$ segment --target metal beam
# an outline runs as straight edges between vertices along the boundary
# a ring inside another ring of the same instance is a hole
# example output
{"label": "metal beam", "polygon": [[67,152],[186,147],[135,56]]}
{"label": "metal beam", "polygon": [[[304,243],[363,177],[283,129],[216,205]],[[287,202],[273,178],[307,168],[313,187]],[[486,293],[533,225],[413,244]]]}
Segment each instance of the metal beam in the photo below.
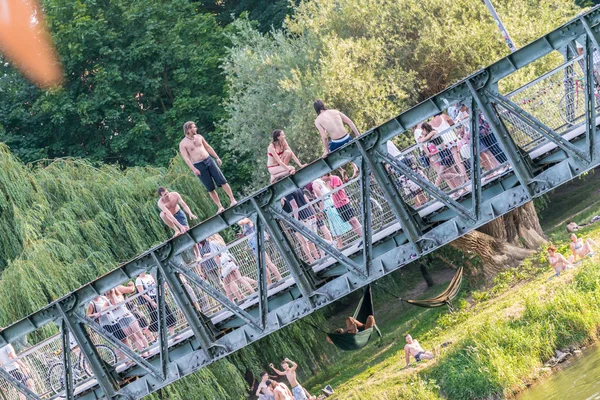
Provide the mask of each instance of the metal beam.
{"label": "metal beam", "polygon": [[[593,58],[594,48],[592,40],[590,40],[590,36],[586,35],[584,56],[585,62],[584,75],[585,73],[585,113],[586,135],[586,149],[589,154],[589,163],[595,158],[595,144],[596,122],[596,83],[594,77],[594,62]],[[592,33],[591,38],[596,38]],[[598,51],[600,51],[600,47],[598,47]]]}
{"label": "metal beam", "polygon": [[177,272],[186,277],[186,279],[201,288],[204,292],[215,300],[224,307],[239,317],[258,330],[263,330],[259,323],[253,317],[222,294],[219,290],[215,289],[211,284],[205,282],[202,278],[192,271],[177,264],[173,263],[172,266]]}
{"label": "metal beam", "polygon": [[357,143],[363,158],[376,181],[382,190],[383,194],[395,216],[399,221],[408,240],[417,254],[421,254],[421,248],[418,242],[420,237],[422,236],[422,232],[415,219],[409,210],[409,206],[404,201],[398,192],[395,184],[386,173],[381,163],[374,161],[361,143]]}
{"label": "metal beam", "polygon": [[88,334],[79,322],[77,318],[72,315],[73,311],[66,311],[61,303],[56,303],[56,307],[59,312],[66,327],[70,332],[77,343],[83,355],[85,356],[92,371],[95,379],[107,398],[110,399],[114,397],[118,388],[118,384],[114,379],[111,372],[107,367],[105,362],[100,357]]}
{"label": "metal beam", "polygon": [[543,136],[547,139],[553,142],[562,149],[562,150],[586,163],[590,161],[582,151],[560,135],[537,119],[532,115],[501,94],[496,94],[486,91],[486,95],[502,106],[502,107],[511,112],[518,118]]}
{"label": "metal beam", "polygon": [[[466,82],[472,95],[497,139],[503,151],[507,157],[514,172],[517,178],[528,194],[529,198],[533,198],[534,193],[529,185],[533,177],[531,171],[528,169],[526,160],[519,152],[518,148],[510,136],[507,130],[498,118],[487,97],[474,87],[473,83],[469,79]],[[475,118],[475,109],[473,113]]]}
{"label": "metal beam", "polygon": [[587,20],[588,19],[585,14],[578,18],[581,22],[583,26],[588,37],[592,40],[593,45],[600,51],[600,35],[594,31]]}
{"label": "metal beam", "polygon": [[65,391],[65,399],[74,399],[74,384],[72,364],[70,354],[71,352],[69,336],[70,334],[69,330],[64,320],[61,320],[60,324],[61,330],[62,356],[64,369]]}
{"label": "metal beam", "polygon": [[473,98],[471,98],[470,105],[471,116],[469,121],[471,140],[470,145],[471,156],[470,160],[471,174],[471,185],[472,207],[472,214],[478,221],[481,216],[482,189],[480,157],[480,137],[478,133],[478,126],[475,111],[475,103]]}
{"label": "metal beam", "polygon": [[270,206],[269,210],[270,214],[274,216],[288,225],[310,240],[311,242],[324,251],[347,268],[365,279],[366,275],[361,266],[346,256],[334,247],[329,244],[317,234],[314,233],[303,224],[291,216],[279,211]]}
{"label": "metal beam", "polygon": [[381,152],[377,152],[377,156],[392,167],[399,171],[414,182],[425,191],[437,199],[448,207],[452,209],[465,218],[473,221],[473,217],[469,211],[469,210],[453,199],[448,195],[424,178],[403,163],[387,154]]}
{"label": "metal beam", "polygon": [[187,291],[183,286],[177,277],[170,263],[171,262],[164,263],[158,259],[155,253],[152,254],[157,268],[165,279],[166,282],[176,303],[181,310],[192,331],[199,342],[208,360],[213,358],[210,349],[214,341],[214,336],[206,325],[205,321],[200,318],[197,313]]}
{"label": "metal beam", "polygon": [[266,328],[267,322],[267,316],[269,311],[268,306],[268,291],[267,282],[266,259],[266,248],[265,243],[263,223],[261,219],[257,217],[253,222],[255,226],[256,244],[256,252],[257,270],[258,292],[259,300],[258,304],[259,312],[259,319],[262,329]]}
{"label": "metal beam", "polygon": [[[160,354],[160,365],[163,376],[167,376],[167,366],[169,362],[169,354],[168,335],[166,305],[166,297],[164,277],[160,269],[156,268],[156,273],[157,308],[158,314],[158,334]],[[157,259],[155,254],[152,253],[155,260]]]}
{"label": "metal beam", "polygon": [[84,317],[76,313],[74,314],[81,324],[82,323],[95,332],[107,342],[111,345],[115,347],[146,371],[159,380],[164,380],[165,376],[149,362],[139,355],[128,346],[118,340],[97,323],[88,317]]}
{"label": "metal beam", "polygon": [[41,400],[41,398],[26,386],[16,379],[2,367],[0,367],[0,377],[16,388],[20,392],[25,395],[28,400]]}
{"label": "metal beam", "polygon": [[314,303],[312,297],[315,290],[315,284],[316,278],[312,270],[304,268],[301,262],[297,259],[295,254],[284,235],[271,216],[267,216],[263,209],[259,206],[255,198],[251,199],[258,217],[263,223],[273,242],[277,247],[289,269],[295,282],[304,298],[314,307]]}
{"label": "metal beam", "polygon": [[370,198],[371,198],[370,175],[369,169],[366,161],[363,156],[361,159],[360,176],[360,189],[362,212],[362,227],[363,249],[363,255],[364,269],[368,277],[371,273],[372,267],[372,249],[373,245],[372,238],[372,214]]}

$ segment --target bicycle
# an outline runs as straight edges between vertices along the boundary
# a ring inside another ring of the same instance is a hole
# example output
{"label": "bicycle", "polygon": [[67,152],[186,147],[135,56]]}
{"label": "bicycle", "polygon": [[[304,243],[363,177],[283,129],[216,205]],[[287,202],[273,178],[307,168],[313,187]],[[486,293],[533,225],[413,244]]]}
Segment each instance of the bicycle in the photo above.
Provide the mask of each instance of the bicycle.
{"label": "bicycle", "polygon": [[[65,368],[62,360],[59,361],[58,357],[62,353],[62,349],[54,352],[55,357],[49,357],[46,355],[49,367],[46,376],[49,385],[56,395],[57,394],[65,389],[65,385]],[[80,352],[77,353],[75,362],[70,363],[72,364],[73,381],[77,382],[89,377],[93,376],[93,372],[90,367],[87,358]],[[101,359],[106,363],[110,365],[115,365],[117,361],[117,355],[112,349],[105,345],[94,345]]]}
{"label": "bicycle", "polygon": [[[577,120],[581,118],[585,112],[585,83],[583,77],[579,78],[572,76],[564,79],[565,87],[570,84],[572,88],[565,93],[559,101],[558,107],[561,119],[569,126],[575,125]],[[600,103],[600,95],[598,86],[595,84],[593,93],[595,100],[596,108],[598,103]]]}

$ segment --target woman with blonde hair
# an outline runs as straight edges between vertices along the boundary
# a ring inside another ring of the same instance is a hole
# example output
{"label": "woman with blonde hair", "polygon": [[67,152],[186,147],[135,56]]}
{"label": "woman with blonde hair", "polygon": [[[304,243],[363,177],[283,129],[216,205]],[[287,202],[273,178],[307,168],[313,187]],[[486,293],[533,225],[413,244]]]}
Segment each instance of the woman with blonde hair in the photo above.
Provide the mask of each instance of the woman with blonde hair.
{"label": "woman with blonde hair", "polygon": [[122,295],[129,293],[134,293],[136,289],[133,282],[131,282],[126,286],[120,285],[110,290],[106,293],[106,297],[114,307],[113,314],[116,316],[121,328],[127,337],[133,344],[140,353],[149,347],[149,343],[144,335],[140,326],[136,318],[124,305],[125,297]]}

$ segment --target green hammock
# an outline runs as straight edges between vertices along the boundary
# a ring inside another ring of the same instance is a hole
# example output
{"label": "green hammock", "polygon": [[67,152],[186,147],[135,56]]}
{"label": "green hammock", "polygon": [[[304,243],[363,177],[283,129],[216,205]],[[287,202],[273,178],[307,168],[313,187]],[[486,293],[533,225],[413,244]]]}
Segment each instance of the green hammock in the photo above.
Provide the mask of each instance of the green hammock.
{"label": "green hammock", "polygon": [[[382,335],[376,325],[374,327],[366,329],[355,334],[345,333],[327,333],[327,335],[336,346],[342,350],[350,351],[362,349],[367,344],[374,332],[376,332],[381,337]],[[365,289],[362,297],[354,313],[353,318],[364,323],[370,315],[374,315],[373,305],[370,284]]]}
{"label": "green hammock", "polygon": [[[421,307],[430,308],[438,307],[446,305],[452,311],[451,301],[456,297],[459,292],[462,283],[463,275],[463,269],[461,266],[457,271],[446,290],[439,295],[431,299],[417,300],[404,299],[382,288],[383,291],[400,300],[412,305]],[[361,331],[356,334],[342,333],[342,334],[327,332],[312,323],[306,322],[305,323],[326,334],[336,346],[342,350],[350,351],[362,349],[369,341],[375,331],[381,338],[382,335],[377,326]],[[366,321],[369,316],[374,314],[371,290],[371,286],[369,284],[365,289],[362,297],[352,317],[362,322]]]}

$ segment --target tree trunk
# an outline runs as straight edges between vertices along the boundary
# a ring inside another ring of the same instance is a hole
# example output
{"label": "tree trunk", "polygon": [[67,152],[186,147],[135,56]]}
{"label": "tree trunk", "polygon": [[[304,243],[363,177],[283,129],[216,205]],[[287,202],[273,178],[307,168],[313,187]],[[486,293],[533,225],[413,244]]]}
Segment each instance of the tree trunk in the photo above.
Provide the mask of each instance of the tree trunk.
{"label": "tree trunk", "polygon": [[432,287],[434,284],[434,282],[430,274],[429,273],[425,263],[424,262],[420,262],[419,265],[420,270],[423,277],[426,282],[428,287]]}
{"label": "tree trunk", "polygon": [[452,246],[463,251],[473,251],[482,259],[485,277],[490,277],[505,269],[519,265],[523,260],[535,252],[546,240],[532,201],[525,205],[506,214],[485,225],[478,230],[469,233],[451,243]]}

